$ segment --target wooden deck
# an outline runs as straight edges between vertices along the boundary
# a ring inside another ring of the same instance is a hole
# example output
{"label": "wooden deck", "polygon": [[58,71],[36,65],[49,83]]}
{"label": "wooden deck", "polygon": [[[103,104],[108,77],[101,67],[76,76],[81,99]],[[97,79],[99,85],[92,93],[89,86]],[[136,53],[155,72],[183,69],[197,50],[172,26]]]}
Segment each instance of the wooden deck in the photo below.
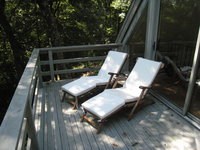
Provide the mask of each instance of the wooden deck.
{"label": "wooden deck", "polygon": [[[121,112],[112,117],[105,125],[101,133],[96,135],[96,130],[86,122],[80,123],[79,121],[82,114],[81,109],[77,110],[72,110],[70,105],[65,102],[60,102],[62,94],[59,88],[66,82],[55,82],[45,86],[45,87],[39,90],[39,99],[36,104],[35,123],[41,149],[48,150],[76,150],[76,149],[80,150],[99,149],[104,150],[119,149],[154,150],[160,150],[164,149],[169,150],[200,150],[200,131],[195,128],[186,121],[171,110],[159,102],[146,106],[136,113],[131,121],[127,121],[126,117]],[[149,95],[148,98],[153,98]]]}

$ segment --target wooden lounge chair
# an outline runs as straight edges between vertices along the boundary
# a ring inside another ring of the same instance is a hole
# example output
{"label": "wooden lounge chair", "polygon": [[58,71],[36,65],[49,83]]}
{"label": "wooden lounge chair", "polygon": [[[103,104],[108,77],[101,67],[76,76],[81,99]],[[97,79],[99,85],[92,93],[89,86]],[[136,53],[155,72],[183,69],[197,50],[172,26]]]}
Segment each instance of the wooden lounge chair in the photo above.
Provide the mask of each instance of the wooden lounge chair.
{"label": "wooden lounge chair", "polygon": [[72,102],[74,110],[76,108],[78,108],[78,98],[82,96],[88,92],[89,92],[97,87],[102,86],[106,86],[110,84],[113,80],[113,76],[118,73],[119,73],[122,68],[123,64],[124,64],[127,57],[127,54],[122,52],[113,51],[109,51],[107,56],[101,68],[98,73],[98,75],[94,76],[82,77],[76,80],[66,84],[61,87],[62,90],[64,94],[63,95],[62,101],[64,100],[65,96],[67,93],[75,97],[75,101],[73,102]]}
{"label": "wooden lounge chair", "polygon": [[[114,113],[115,113],[125,107],[132,107],[130,112],[128,115],[128,120],[130,120],[137,106],[142,102],[144,97],[148,90],[151,86],[160,68],[162,63],[142,58],[138,58],[136,63],[122,88],[108,89],[104,90],[103,92],[90,99],[83,103],[82,102],[82,107],[84,111],[84,113],[81,119],[81,122],[85,119],[94,125],[97,129],[97,133],[99,133],[101,129],[103,124],[107,119],[109,117]],[[92,119],[88,117],[87,116],[87,112],[91,114],[98,120],[97,123]]]}

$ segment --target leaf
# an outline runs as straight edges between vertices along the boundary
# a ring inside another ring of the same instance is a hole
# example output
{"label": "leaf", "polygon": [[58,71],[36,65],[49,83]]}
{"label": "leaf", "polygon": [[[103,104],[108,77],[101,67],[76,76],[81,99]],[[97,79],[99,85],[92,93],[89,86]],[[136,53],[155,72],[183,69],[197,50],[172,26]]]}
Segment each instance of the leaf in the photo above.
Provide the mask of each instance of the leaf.
{"label": "leaf", "polygon": [[135,146],[140,143],[137,142],[134,142],[134,144],[133,142],[131,146]]}
{"label": "leaf", "polygon": [[119,145],[118,145],[114,143],[113,142],[112,146],[117,147],[119,147]]}

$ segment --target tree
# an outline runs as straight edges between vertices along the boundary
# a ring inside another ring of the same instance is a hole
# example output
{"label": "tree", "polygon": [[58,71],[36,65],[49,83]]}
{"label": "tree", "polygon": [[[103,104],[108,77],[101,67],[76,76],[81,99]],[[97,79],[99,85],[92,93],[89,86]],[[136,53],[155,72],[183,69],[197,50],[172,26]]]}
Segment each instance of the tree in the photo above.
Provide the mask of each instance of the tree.
{"label": "tree", "polygon": [[5,9],[5,0],[0,0],[0,24],[2,28],[3,28],[7,38],[8,38],[11,48],[14,62],[17,75],[18,80],[19,79],[23,71],[25,64],[24,54],[25,50],[24,48],[18,41],[14,34],[15,31],[14,30],[7,19],[7,18],[4,11]]}
{"label": "tree", "polygon": [[[57,9],[59,6],[59,1],[55,0],[36,0],[36,2],[39,6],[40,10],[41,13],[40,13],[43,18],[46,22],[47,28],[47,34],[50,39],[50,42],[51,46],[59,46],[63,44],[63,40],[61,35],[62,31],[62,26],[59,22],[56,16],[55,16]],[[55,7],[54,9],[54,5],[56,5]],[[54,4],[55,3],[57,4]]]}
{"label": "tree", "polygon": [[[125,13],[129,7],[120,5],[113,6],[113,3],[118,3],[121,1],[115,0],[39,0],[28,0],[24,1],[20,0],[0,0],[0,77],[0,98],[2,107],[7,107],[14,92],[14,90],[23,72],[26,63],[34,48],[43,47],[78,45],[88,44],[107,43],[114,42],[120,25],[122,21],[120,14]],[[65,57],[69,58],[72,57],[73,53],[69,55],[54,56],[60,58]],[[125,3],[131,0],[123,0],[124,4]]]}

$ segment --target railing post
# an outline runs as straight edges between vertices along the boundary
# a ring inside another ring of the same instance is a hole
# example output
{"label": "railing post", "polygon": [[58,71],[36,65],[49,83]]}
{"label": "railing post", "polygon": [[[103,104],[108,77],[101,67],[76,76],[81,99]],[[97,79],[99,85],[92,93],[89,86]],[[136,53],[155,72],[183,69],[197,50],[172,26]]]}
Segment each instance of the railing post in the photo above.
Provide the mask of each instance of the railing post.
{"label": "railing post", "polygon": [[42,87],[43,85],[43,81],[41,73],[42,72],[41,68],[40,59],[40,53],[38,56],[37,66],[39,67],[37,67],[38,71],[37,69],[39,80],[39,86]]}
{"label": "railing post", "polygon": [[129,54],[130,49],[129,45],[123,45],[122,48],[123,52],[126,52],[128,55],[128,57],[123,68],[122,72],[129,72],[129,57],[130,59]]}
{"label": "railing post", "polygon": [[19,150],[25,149],[27,142],[26,137],[27,139],[27,120],[25,117],[22,125],[21,133],[17,148]]}
{"label": "railing post", "polygon": [[53,59],[52,52],[50,49],[48,52],[49,59],[50,71],[51,77],[51,81],[54,81],[54,72]]}
{"label": "railing post", "polygon": [[27,124],[28,128],[28,134],[31,139],[31,149],[35,150],[39,150],[39,147],[37,138],[36,131],[33,119],[32,111],[31,110],[31,106],[28,100],[26,111]]}

